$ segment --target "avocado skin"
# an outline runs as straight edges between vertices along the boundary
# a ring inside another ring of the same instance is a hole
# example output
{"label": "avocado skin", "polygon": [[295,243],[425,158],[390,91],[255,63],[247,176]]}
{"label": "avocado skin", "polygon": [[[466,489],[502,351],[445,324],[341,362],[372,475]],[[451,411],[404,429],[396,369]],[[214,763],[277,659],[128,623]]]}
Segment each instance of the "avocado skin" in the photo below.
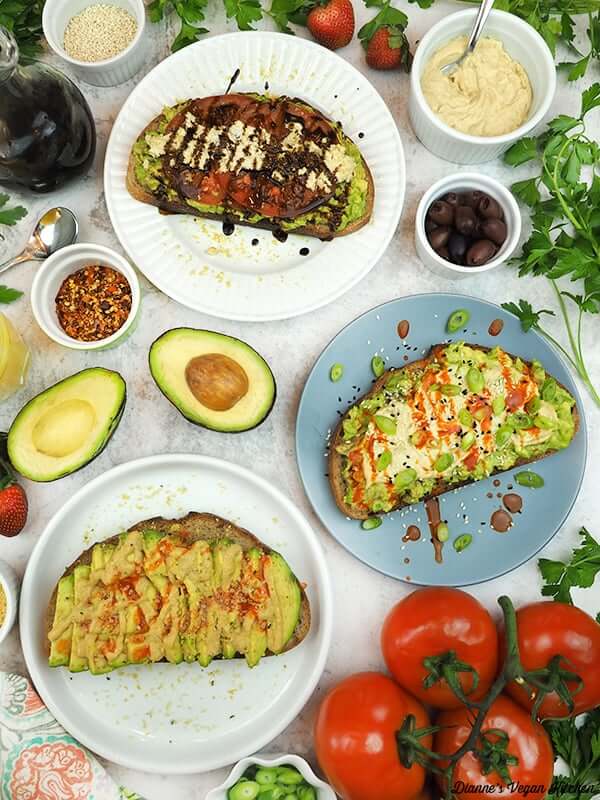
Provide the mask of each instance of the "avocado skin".
{"label": "avocado skin", "polygon": [[127,398],[127,390],[125,380],[121,374],[114,370],[103,369],[118,376],[123,383],[122,397],[120,407],[110,423],[103,441],[99,448],[84,462],[72,469],[68,469],[52,476],[44,477],[33,477],[20,469],[14,462],[11,453],[11,433],[19,421],[26,412],[31,402],[36,399],[39,395],[49,391],[55,389],[65,382],[73,380],[83,373],[96,368],[87,368],[65,378],[53,385],[43,390],[28,401],[21,409],[13,421],[8,431],[7,450],[10,463],[15,470],[28,479],[40,483],[49,483],[77,472],[87,466],[100,456],[108,444],[119,425],[125,409]]}
{"label": "avocado skin", "polygon": [[[277,382],[269,364],[263,356],[250,345],[239,338],[206,329],[199,329],[186,326],[172,328],[165,331],[153,341],[149,349],[148,362],[150,371],[154,381],[161,393],[177,410],[186,420],[197,427],[203,428],[221,433],[234,434],[241,434],[255,429],[264,423],[271,413],[275,404],[277,397]],[[168,394],[154,374],[152,367],[152,354],[154,346],[165,336],[175,331],[191,331],[195,333],[219,334],[226,337],[233,342],[239,343],[253,350],[265,364],[273,380],[273,394],[271,404],[269,408],[261,419],[254,424],[240,430],[224,430],[217,426],[212,426],[207,423],[201,423],[186,414]]]}

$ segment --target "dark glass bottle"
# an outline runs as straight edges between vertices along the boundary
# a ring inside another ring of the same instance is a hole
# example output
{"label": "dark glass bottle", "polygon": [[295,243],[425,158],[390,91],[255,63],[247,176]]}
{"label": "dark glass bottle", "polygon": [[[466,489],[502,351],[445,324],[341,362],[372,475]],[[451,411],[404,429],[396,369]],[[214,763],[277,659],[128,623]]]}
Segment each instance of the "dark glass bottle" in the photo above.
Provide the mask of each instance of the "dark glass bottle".
{"label": "dark glass bottle", "polygon": [[20,184],[39,192],[49,192],[69,180],[87,172],[93,160],[96,146],[96,133],[92,113],[84,97],[76,85],[58,70],[38,62],[25,67],[18,66],[18,46],[11,33],[0,25],[0,184]]}

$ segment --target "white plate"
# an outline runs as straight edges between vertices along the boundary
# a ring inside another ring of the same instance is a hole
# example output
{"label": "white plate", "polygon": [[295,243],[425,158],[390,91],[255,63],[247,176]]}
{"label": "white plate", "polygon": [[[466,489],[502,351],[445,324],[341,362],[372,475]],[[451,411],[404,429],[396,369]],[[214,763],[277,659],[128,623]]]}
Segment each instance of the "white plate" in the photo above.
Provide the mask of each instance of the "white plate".
{"label": "white plate", "polygon": [[[332,596],[324,555],[316,536],[298,509],[274,487],[241,467],[212,458],[190,455],[163,455],[133,461],[110,470],[78,491],[50,521],[31,555],[23,581],[20,609],[21,640],[27,666],[39,694],[59,722],[80,742],[107,759],[135,769],[171,774],[200,772],[222,767],[264,747],[296,717],[316,686],[324,666],[332,632]],[[267,544],[280,551],[306,586],[312,613],[311,631],[303,643],[288,654],[265,659],[251,671],[242,660],[214,661],[206,670],[195,664],[130,666],[101,677],[84,673],[72,675],[64,668],[48,668],[45,644],[45,613],[54,586],[67,565],[91,544],[152,516],[178,517],[192,510],[213,512],[246,527]]]}
{"label": "white plate", "polygon": [[[389,244],[400,218],[405,188],[405,161],[399,134],[388,108],[368,80],[343,59],[324,48],[306,40],[284,34],[254,31],[233,33],[204,40],[175,53],[149,72],[130,95],[115,121],[107,149],[104,174],[105,195],[112,224],[125,250],[150,281],[173,299],[196,310],[224,318],[249,321],[264,321],[288,318],[320,308],[349,290],[373,268]],[[184,216],[161,216],[155,207],[135,201],[126,190],[125,178],[130,150],[141,129],[166,106],[186,98],[223,94],[233,73],[239,68],[241,73],[235,84],[235,91],[263,91],[267,82],[269,93],[301,97],[343,125],[344,130],[359,146],[375,179],[375,205],[371,223],[355,233],[326,243],[314,238],[291,235],[284,244],[275,240],[271,232],[237,226],[233,235],[226,238],[219,222]],[[309,256],[300,255],[301,248],[309,247]]]}

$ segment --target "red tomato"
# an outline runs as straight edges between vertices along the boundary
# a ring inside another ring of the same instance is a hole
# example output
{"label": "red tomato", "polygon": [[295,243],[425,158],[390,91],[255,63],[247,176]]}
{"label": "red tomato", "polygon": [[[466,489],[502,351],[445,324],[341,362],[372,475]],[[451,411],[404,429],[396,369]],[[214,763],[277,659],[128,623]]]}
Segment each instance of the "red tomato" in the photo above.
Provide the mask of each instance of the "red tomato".
{"label": "red tomato", "polygon": [[[556,655],[561,654],[566,661],[564,668],[579,675],[583,681],[583,688],[573,695],[574,713],[578,714],[600,705],[600,625],[583,611],[575,606],[552,601],[542,601],[518,609],[516,613],[521,661],[526,670],[536,670],[545,666]],[[539,718],[569,716],[568,707],[555,692],[546,696],[540,707]],[[524,707],[531,710],[534,700],[530,689],[513,682],[507,688],[508,693]],[[573,691],[576,683],[570,682],[566,685]]]}
{"label": "red tomato", "polygon": [[[315,727],[315,750],[320,765],[334,789],[343,800],[411,800],[423,790],[425,775],[424,768],[416,764],[408,769],[402,766],[397,751],[395,734],[409,714],[414,715],[418,729],[430,725],[427,714],[419,702],[399,687],[388,676],[375,672],[363,672],[348,677],[327,693],[318,712]],[[420,739],[426,747],[431,747],[431,736]]]}
{"label": "red tomato", "polygon": [[[541,724],[532,721],[528,713],[506,696],[501,695],[493,703],[484,720],[482,732],[493,729],[508,734],[507,752],[518,758],[518,764],[507,766],[511,782],[506,784],[495,770],[485,775],[478,757],[472,752],[467,752],[456,764],[453,779],[453,795],[456,799],[472,795],[475,790],[481,796],[490,792],[495,797],[509,797],[522,798],[526,796],[528,800],[542,800],[548,792],[553,776],[553,751],[549,738]],[[464,706],[460,709],[442,712],[435,723],[444,727],[434,737],[434,751],[449,755],[457,751],[470,735],[473,713]],[[489,740],[497,739],[494,734],[490,733]],[[445,767],[448,763],[441,761],[440,766]],[[485,786],[493,787],[486,791]],[[438,782],[443,783],[441,776]]]}
{"label": "red tomato", "polygon": [[450,709],[462,706],[443,678],[427,689],[422,684],[428,672],[423,663],[425,658],[453,651],[459,661],[469,664],[478,672],[479,680],[476,690],[472,692],[473,678],[471,672],[458,672],[461,688],[472,700],[480,699],[487,691],[496,676],[498,661],[498,641],[496,629],[491,617],[484,607],[469,594],[458,589],[430,587],[417,590],[400,601],[389,613],[384,623],[381,636],[382,651],[388,668],[398,683],[422,701],[438,708]]}

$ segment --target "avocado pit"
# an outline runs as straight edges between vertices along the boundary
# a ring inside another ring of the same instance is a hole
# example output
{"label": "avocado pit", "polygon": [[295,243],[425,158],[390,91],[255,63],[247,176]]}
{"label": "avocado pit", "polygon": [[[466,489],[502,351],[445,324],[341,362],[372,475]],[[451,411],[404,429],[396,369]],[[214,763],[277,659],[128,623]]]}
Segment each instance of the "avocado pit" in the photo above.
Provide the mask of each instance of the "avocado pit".
{"label": "avocado pit", "polygon": [[234,407],[247,393],[249,389],[249,380],[245,371],[238,362],[223,354],[215,353],[210,353],[190,359],[185,370],[185,376],[188,387],[196,399],[204,406],[214,411],[227,411]]}

